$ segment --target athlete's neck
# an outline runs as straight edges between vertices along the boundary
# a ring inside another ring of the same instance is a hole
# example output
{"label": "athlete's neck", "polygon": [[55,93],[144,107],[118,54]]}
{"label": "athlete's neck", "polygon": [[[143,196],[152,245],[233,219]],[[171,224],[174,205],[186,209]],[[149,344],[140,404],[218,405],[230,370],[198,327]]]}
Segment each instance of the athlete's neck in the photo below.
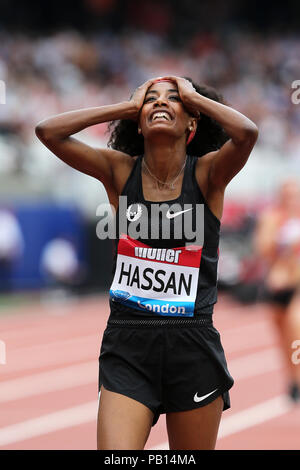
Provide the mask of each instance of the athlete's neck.
{"label": "athlete's neck", "polygon": [[163,181],[167,181],[175,177],[180,171],[184,163],[186,156],[186,148],[185,141],[181,140],[169,142],[161,142],[157,143],[152,141],[149,143],[145,138],[144,147],[144,158],[147,165],[158,178]]}

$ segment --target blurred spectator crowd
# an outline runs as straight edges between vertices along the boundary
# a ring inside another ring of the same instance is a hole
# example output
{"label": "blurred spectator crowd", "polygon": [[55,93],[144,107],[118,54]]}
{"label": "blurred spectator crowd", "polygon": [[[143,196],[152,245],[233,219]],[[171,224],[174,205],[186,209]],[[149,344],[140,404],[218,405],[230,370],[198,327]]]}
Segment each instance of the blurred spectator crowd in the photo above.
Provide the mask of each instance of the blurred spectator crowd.
{"label": "blurred spectator crowd", "polygon": [[[0,199],[2,203],[33,198],[76,203],[93,218],[98,204],[106,198],[102,185],[95,180],[80,174],[60,161],[36,138],[34,128],[39,121],[51,115],[79,108],[105,105],[129,99],[135,88],[151,77],[173,74],[192,77],[196,82],[209,84],[219,90],[229,104],[250,118],[258,125],[260,133],[258,142],[246,166],[231,183],[227,195],[232,196],[231,204],[225,205],[222,221],[223,235],[221,242],[220,285],[240,288],[240,283],[256,286],[259,268],[251,249],[255,215],[260,205],[249,207],[246,202],[261,199],[262,194],[273,198],[279,181],[289,169],[300,176],[300,105],[292,102],[292,83],[300,78],[300,36],[243,32],[236,30],[216,33],[199,33],[190,35],[180,44],[170,40],[167,34],[129,30],[117,34],[107,31],[87,35],[71,29],[46,35],[34,35],[0,32],[0,78],[6,85],[5,104],[0,104]],[[107,124],[101,124],[82,131],[79,137],[92,145],[104,147],[108,142]],[[237,291],[245,299],[255,296],[253,291]],[[95,254],[100,246],[95,245]],[[54,249],[62,249],[61,244]]]}
{"label": "blurred spectator crowd", "polygon": [[[174,47],[165,35],[146,32],[127,31],[116,35],[109,31],[88,35],[70,30],[42,36],[31,36],[18,33],[0,33],[0,78],[6,83],[6,104],[0,104],[0,180],[1,194],[24,192],[58,194],[61,186],[63,198],[68,176],[74,179],[73,171],[53,156],[35,137],[34,128],[38,121],[53,114],[84,107],[99,106],[129,99],[134,89],[150,77],[172,74],[191,77],[196,81],[212,85],[222,92],[227,102],[250,118],[258,125],[260,132],[257,148],[270,152],[284,164],[290,161],[300,163],[300,105],[292,104],[292,82],[300,78],[300,35],[280,36],[238,31],[215,33],[197,34],[187,40],[184,45]],[[82,138],[94,145],[105,146],[108,139],[106,124],[101,124],[82,132]],[[82,196],[79,190],[78,197]]]}

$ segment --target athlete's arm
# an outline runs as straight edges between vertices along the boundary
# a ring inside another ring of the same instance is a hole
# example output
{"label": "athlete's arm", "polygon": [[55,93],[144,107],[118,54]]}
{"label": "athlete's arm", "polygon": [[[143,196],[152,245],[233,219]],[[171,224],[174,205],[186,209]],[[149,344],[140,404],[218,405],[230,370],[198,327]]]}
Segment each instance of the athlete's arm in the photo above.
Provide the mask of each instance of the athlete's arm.
{"label": "athlete's arm", "polygon": [[113,150],[96,148],[92,147],[73,137],[72,135],[90,126],[115,119],[128,118],[134,113],[134,108],[131,112],[131,104],[127,103],[121,103],[119,104],[78,110],[64,113],[51,117],[40,122],[36,127],[36,134],[43,144],[47,147],[58,157],[73,168],[86,174],[92,176],[109,185],[113,183],[113,177],[112,166],[114,159],[117,163],[122,156],[121,152]]}
{"label": "athlete's arm", "polygon": [[124,165],[130,157],[128,155],[118,151],[110,149],[94,148],[71,136],[90,126],[109,121],[124,119],[129,119],[136,120],[141,107],[143,103],[145,94],[152,81],[150,80],[139,87],[135,92],[129,101],[111,105],[89,108],[67,112],[46,119],[37,124],[35,131],[38,138],[58,157],[73,168],[98,179],[110,188],[114,183],[114,177],[118,172],[120,175],[120,165]]}

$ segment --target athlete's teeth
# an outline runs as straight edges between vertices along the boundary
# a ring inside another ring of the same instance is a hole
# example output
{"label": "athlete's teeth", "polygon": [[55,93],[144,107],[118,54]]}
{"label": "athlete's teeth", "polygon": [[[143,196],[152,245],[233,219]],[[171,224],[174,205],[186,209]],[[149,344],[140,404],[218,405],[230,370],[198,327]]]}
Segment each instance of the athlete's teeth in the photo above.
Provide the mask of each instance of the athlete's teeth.
{"label": "athlete's teeth", "polygon": [[165,118],[167,120],[169,120],[169,118],[167,114],[165,113],[157,113],[153,116],[153,120],[156,120],[154,119],[162,117]]}

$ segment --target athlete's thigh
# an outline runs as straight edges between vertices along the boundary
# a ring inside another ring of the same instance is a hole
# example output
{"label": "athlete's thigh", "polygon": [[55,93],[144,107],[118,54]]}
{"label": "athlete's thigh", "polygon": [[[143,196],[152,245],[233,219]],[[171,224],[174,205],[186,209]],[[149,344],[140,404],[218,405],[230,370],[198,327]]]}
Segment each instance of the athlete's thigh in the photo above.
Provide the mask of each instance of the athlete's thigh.
{"label": "athlete's thigh", "polygon": [[217,436],[219,426],[224,404],[222,396],[220,396],[212,402],[205,406],[195,409],[187,411],[167,413],[166,418],[170,450],[213,450],[215,447]]}
{"label": "athlete's thigh", "polygon": [[143,449],[150,432],[153,420],[153,414],[151,410],[141,403],[126,396],[118,393],[107,391],[102,385],[101,390],[98,413],[97,434],[97,446],[98,450],[139,450]]}
{"label": "athlete's thigh", "polygon": [[287,316],[289,317],[289,321],[292,327],[295,326],[299,326],[300,324],[300,292],[295,292],[295,293],[290,302],[287,308]]}

